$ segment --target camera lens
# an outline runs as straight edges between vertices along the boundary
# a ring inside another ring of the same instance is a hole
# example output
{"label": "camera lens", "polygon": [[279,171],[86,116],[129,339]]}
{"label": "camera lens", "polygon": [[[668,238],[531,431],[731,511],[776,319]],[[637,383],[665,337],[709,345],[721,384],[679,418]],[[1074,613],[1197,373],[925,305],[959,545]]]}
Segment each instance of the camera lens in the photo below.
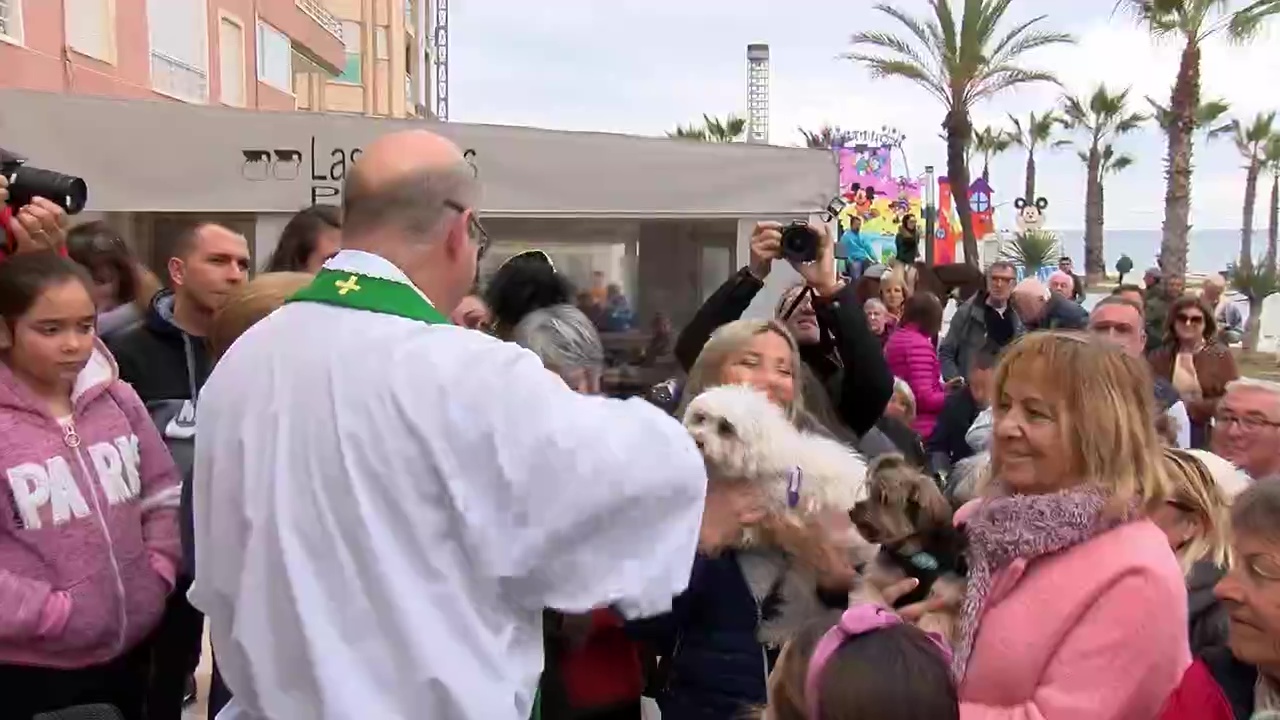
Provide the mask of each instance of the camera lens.
{"label": "camera lens", "polygon": [[784,258],[790,261],[800,263],[808,263],[817,260],[819,240],[818,236],[805,222],[797,221],[785,227],[782,232],[781,251]]}
{"label": "camera lens", "polygon": [[61,206],[69,214],[73,215],[82,211],[87,203],[87,184],[80,178],[26,165],[19,165],[9,175],[9,198],[8,203],[14,207],[21,207],[31,203],[34,198],[42,197]]}

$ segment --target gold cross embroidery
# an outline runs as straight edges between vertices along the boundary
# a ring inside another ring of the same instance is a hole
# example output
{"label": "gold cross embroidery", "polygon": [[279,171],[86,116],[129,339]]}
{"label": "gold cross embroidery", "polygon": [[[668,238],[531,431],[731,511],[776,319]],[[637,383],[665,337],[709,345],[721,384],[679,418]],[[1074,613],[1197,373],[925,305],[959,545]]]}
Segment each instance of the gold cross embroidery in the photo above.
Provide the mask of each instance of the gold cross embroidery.
{"label": "gold cross embroidery", "polygon": [[343,281],[336,281],[335,285],[338,289],[338,295],[344,295],[352,291],[358,291],[362,288],[356,283],[356,278],[353,274]]}

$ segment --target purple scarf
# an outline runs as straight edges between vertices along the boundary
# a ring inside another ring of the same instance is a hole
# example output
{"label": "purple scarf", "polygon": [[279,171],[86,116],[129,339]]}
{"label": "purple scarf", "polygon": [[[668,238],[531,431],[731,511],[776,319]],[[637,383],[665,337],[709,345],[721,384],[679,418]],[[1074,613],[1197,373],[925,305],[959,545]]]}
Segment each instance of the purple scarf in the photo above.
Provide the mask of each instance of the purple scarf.
{"label": "purple scarf", "polygon": [[962,681],[973,646],[973,642],[995,574],[1016,560],[1030,561],[1069,549],[1128,521],[1134,513],[1106,514],[1107,497],[1096,489],[1082,486],[1050,494],[1028,495],[1000,495],[984,501],[965,525],[969,546],[969,569],[965,596],[962,604],[952,666],[957,682]]}

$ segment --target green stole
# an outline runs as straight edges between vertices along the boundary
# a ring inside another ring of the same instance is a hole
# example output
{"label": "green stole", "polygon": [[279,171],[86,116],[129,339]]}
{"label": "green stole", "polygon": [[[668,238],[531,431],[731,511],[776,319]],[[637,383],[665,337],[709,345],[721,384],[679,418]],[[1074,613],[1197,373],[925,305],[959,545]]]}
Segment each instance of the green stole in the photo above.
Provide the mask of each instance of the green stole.
{"label": "green stole", "polygon": [[325,268],[321,270],[311,283],[290,297],[286,302],[313,302],[401,317],[429,324],[449,324],[449,320],[441,313],[419,292],[409,284],[349,271]]}
{"label": "green stole", "polygon": [[[354,272],[327,268],[321,270],[312,282],[289,298],[286,302],[313,302],[376,313],[396,316],[429,324],[449,324],[449,320],[409,284],[385,279]],[[531,720],[540,720],[540,688],[535,696]]]}

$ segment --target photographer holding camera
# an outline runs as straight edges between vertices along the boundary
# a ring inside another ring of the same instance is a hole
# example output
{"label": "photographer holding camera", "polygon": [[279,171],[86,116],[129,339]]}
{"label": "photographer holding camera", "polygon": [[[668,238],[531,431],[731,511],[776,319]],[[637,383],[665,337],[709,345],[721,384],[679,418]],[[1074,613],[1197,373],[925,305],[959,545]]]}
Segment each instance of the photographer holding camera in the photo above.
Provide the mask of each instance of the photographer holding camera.
{"label": "photographer holding camera", "polygon": [[0,230],[4,235],[6,241],[0,251],[0,258],[24,252],[65,248],[65,224],[67,213],[61,206],[42,197],[35,197],[27,204],[15,209],[7,205],[10,197],[8,179],[0,173]]}
{"label": "photographer holding camera", "polygon": [[[749,264],[737,272],[708,299],[680,334],[673,353],[687,372],[716,328],[740,318],[761,289],[776,260],[787,260],[805,281],[785,292],[776,310],[777,318],[786,325],[799,343],[803,361],[823,388],[843,427],[861,439],[876,426],[892,394],[893,381],[884,360],[879,339],[872,333],[852,286],[837,275],[834,240],[825,224],[759,222],[751,236]],[[843,428],[827,428],[835,433]]]}

